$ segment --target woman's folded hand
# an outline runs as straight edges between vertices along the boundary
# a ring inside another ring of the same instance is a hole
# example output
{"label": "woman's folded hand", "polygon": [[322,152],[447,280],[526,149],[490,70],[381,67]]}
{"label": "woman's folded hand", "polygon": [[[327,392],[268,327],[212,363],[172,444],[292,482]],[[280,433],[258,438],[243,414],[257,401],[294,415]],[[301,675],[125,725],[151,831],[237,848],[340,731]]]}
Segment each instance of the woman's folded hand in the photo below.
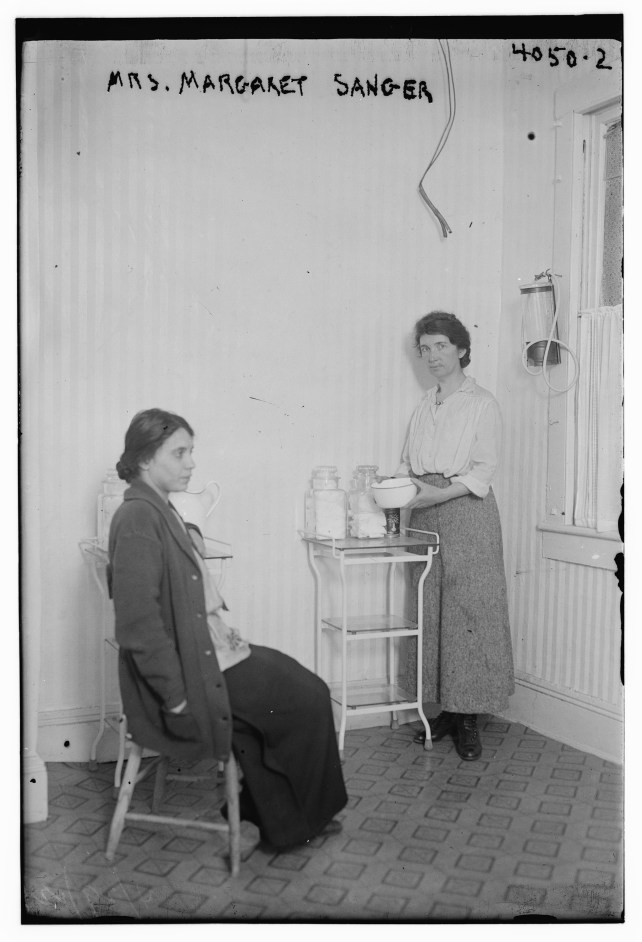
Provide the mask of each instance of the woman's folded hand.
{"label": "woman's folded hand", "polygon": [[443,489],[434,486],[426,483],[412,476],[411,479],[418,489],[417,493],[414,498],[405,505],[404,509],[409,510],[425,507],[430,507],[443,502],[444,498]]}
{"label": "woman's folded hand", "polygon": [[164,723],[166,732],[172,738],[184,741],[193,741],[197,742],[201,740],[201,733],[197,721],[186,705],[186,700],[180,713],[176,709],[164,711]]}
{"label": "woman's folded hand", "polygon": [[169,709],[168,713],[169,712],[173,714],[181,714],[185,709],[187,705],[187,701],[186,699],[176,706],[176,707]]}

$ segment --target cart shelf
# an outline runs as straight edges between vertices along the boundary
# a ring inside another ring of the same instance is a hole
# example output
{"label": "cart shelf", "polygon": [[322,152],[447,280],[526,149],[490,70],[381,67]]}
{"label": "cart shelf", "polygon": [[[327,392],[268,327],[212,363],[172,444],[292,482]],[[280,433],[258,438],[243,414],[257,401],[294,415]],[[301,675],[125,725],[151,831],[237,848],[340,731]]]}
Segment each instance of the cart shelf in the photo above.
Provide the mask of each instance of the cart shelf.
{"label": "cart shelf", "polygon": [[[413,702],[414,695],[399,685],[382,683],[365,684],[361,683],[348,683],[347,688],[347,701],[346,706],[348,710],[354,713],[380,712],[383,706],[407,709],[409,704]],[[342,689],[341,684],[337,683],[330,684],[331,698],[341,705]]]}
{"label": "cart shelf", "polygon": [[[415,634],[418,628],[417,623],[409,620],[402,616],[393,614],[375,614],[371,615],[348,615],[346,627],[348,636],[355,635],[362,637],[365,631],[374,637],[391,636],[407,636]],[[342,615],[337,615],[322,619],[324,626],[337,630],[343,630]]]}

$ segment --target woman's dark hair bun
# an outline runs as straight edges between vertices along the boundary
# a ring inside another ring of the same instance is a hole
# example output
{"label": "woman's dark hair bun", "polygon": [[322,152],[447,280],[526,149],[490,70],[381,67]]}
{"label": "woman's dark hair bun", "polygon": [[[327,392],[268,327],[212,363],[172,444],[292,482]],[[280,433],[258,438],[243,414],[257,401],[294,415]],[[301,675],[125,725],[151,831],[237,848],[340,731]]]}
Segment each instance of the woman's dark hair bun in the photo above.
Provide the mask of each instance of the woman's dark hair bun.
{"label": "woman's dark hair bun", "polygon": [[118,475],[120,479],[125,481],[129,483],[137,474],[132,474],[132,469],[121,459],[116,464],[116,470]]}

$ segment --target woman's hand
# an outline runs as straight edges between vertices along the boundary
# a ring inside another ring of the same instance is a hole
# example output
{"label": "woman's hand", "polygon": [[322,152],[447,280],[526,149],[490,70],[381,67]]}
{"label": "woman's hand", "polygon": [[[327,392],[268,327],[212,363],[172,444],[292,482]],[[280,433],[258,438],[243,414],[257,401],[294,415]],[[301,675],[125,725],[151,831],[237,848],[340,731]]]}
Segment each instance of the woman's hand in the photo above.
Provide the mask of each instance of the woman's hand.
{"label": "woman's hand", "polygon": [[176,715],[180,715],[185,709],[187,705],[187,701],[186,699],[176,706],[176,707],[169,709],[168,713],[169,712]]}
{"label": "woman's hand", "polygon": [[417,493],[413,499],[404,506],[403,510],[410,510],[425,507],[430,507],[443,502],[447,499],[444,493],[446,489],[437,487],[423,482],[410,475],[411,479],[418,489]]}
{"label": "woman's hand", "polygon": [[465,485],[459,482],[453,483],[444,488],[439,488],[423,482],[410,474],[411,479],[418,489],[417,495],[402,509],[414,509],[424,507],[429,507],[449,501],[453,499],[471,495],[471,493]]}

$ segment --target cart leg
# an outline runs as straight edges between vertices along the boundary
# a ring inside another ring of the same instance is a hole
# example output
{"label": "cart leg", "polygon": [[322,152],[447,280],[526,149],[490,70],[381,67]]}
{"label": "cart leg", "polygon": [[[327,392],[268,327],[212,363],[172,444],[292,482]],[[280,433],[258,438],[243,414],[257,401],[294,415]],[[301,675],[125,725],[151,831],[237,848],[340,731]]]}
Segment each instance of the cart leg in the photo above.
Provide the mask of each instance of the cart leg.
{"label": "cart leg", "polygon": [[[388,642],[388,684],[390,688],[395,687],[397,683],[396,651],[395,647],[396,643],[395,639],[389,637]],[[389,567],[388,574],[386,596],[386,610],[389,617],[393,614],[393,600],[396,568],[396,564],[393,561]],[[390,728],[396,731],[399,727],[397,711],[391,711]]]}
{"label": "cart leg", "polygon": [[348,693],[347,679],[348,671],[348,647],[347,636],[348,608],[347,585],[344,554],[341,554],[339,571],[341,587],[342,611],[341,621],[342,625],[341,634],[341,716],[338,746],[341,758],[343,758],[345,736],[347,723]]}
{"label": "cart leg", "polygon": [[321,677],[321,659],[322,627],[320,611],[320,599],[321,587],[320,572],[315,560],[313,545],[309,542],[308,547],[308,560],[313,573],[315,590],[315,600],[314,604],[315,618],[315,644],[314,655],[315,659],[314,668],[315,672]]}
{"label": "cart leg", "polygon": [[417,604],[418,608],[417,621],[417,686],[416,693],[419,715],[424,727],[426,735],[424,749],[427,751],[432,749],[432,742],[430,726],[424,713],[422,704],[423,684],[423,638],[424,616],[424,604],[423,589],[425,580],[432,566],[432,560],[434,553],[431,551],[419,581],[417,589]]}
{"label": "cart leg", "polygon": [[425,751],[431,750],[433,746],[432,741],[431,734],[430,725],[424,713],[421,703],[419,703],[418,708],[419,716],[423,724],[426,735],[424,746]]}
{"label": "cart leg", "polygon": [[[395,686],[397,681],[396,674],[395,651],[395,639],[391,638],[388,641],[388,684],[391,688]],[[399,729],[398,715],[397,710],[392,710],[390,718],[390,729],[395,730]]]}

